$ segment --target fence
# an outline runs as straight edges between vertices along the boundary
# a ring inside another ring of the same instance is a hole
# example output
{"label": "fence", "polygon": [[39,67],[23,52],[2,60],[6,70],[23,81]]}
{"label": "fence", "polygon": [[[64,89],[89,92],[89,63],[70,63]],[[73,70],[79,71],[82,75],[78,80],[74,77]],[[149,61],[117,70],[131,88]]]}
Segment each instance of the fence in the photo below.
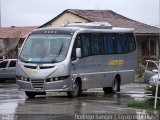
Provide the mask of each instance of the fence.
{"label": "fence", "polygon": [[137,68],[136,73],[136,78],[140,78],[143,77],[145,69],[145,68],[147,61],[145,60],[150,60],[159,61],[160,57],[160,56],[152,55],[148,56],[138,56]]}

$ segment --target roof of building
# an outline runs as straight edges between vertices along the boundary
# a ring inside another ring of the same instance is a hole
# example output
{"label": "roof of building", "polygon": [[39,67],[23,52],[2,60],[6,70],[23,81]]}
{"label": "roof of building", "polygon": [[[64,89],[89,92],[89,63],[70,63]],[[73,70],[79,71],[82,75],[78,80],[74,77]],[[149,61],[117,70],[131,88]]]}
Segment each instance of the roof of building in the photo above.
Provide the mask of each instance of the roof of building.
{"label": "roof of building", "polygon": [[56,19],[62,15],[69,12],[70,13],[71,13],[82,18],[87,20],[89,22],[107,22],[111,24],[111,25],[115,27],[134,28],[136,33],[139,34],[157,34],[159,33],[159,29],[156,27],[139,22],[126,17],[115,12],[111,10],[88,10],[72,9],[67,9],[57,16],[41,26],[39,27],[42,27],[48,24],[49,24]]}
{"label": "roof of building", "polygon": [[20,34],[20,38],[25,38],[26,35],[33,30],[39,27],[37,26],[26,26],[20,27],[12,26],[10,27],[1,27],[0,30],[0,39],[9,38],[15,38],[19,36]]}

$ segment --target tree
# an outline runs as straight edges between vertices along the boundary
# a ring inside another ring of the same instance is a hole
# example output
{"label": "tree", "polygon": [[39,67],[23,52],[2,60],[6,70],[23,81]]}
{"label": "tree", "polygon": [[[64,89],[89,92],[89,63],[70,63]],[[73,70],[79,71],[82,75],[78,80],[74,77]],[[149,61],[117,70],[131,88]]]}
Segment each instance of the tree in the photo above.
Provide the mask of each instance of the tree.
{"label": "tree", "polygon": [[18,31],[16,32],[4,39],[3,38],[3,42],[2,39],[0,43],[0,48],[1,52],[0,53],[0,57],[5,56],[7,58],[11,58],[9,59],[14,58],[15,58],[17,54],[17,49],[16,49],[18,45],[21,35],[21,33],[22,32]]}

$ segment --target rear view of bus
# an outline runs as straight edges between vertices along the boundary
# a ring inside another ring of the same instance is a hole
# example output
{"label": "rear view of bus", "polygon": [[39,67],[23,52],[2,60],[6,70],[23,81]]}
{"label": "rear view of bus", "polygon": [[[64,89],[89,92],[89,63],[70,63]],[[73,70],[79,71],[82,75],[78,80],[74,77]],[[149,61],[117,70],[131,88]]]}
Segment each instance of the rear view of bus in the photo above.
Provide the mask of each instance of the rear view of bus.
{"label": "rear view of bus", "polygon": [[24,42],[20,51],[17,62],[16,73],[17,82],[19,89],[25,91],[26,95],[30,98],[34,97],[37,95],[44,95],[48,92],[67,92],[67,96],[74,97],[81,95],[82,91],[91,88],[103,88],[104,92],[115,92],[120,91],[120,85],[130,83],[134,80],[134,73],[137,61],[137,55],[135,38],[133,29],[114,28],[113,29],[111,25],[102,23],[86,23],[84,24],[70,24],[63,27],[55,28],[44,28],[35,30],[31,33],[28,36]]}

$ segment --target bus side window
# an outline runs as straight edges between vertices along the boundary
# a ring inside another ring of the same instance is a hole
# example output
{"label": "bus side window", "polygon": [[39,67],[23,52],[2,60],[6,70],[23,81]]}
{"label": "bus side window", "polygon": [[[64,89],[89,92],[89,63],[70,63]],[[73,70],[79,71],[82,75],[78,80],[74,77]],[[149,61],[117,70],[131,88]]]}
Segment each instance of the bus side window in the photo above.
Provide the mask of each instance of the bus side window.
{"label": "bus side window", "polygon": [[104,54],[103,41],[102,34],[90,34],[91,36],[90,37],[90,41],[91,45],[92,55],[97,55]]}
{"label": "bus side window", "polygon": [[98,34],[98,40],[99,48],[99,52],[100,56],[102,54],[104,54],[104,36],[103,38],[104,34]]}
{"label": "bus side window", "polygon": [[81,35],[78,35],[76,38],[72,51],[72,55],[71,58],[72,60],[76,60],[77,59],[76,54],[76,48],[81,48]]}
{"label": "bus side window", "polygon": [[124,54],[122,53],[127,53],[128,51],[128,46],[127,42],[125,38],[125,34],[117,34],[116,39],[117,53]]}
{"label": "bus side window", "polygon": [[127,34],[126,35],[126,40],[128,41],[128,45],[129,51],[130,52],[134,50],[135,50],[136,46],[134,38],[134,35],[131,33]]}
{"label": "bus side window", "polygon": [[81,40],[82,44],[82,56],[85,57],[91,55],[90,49],[89,38],[89,34],[82,34]]}
{"label": "bus side window", "polygon": [[99,52],[99,48],[97,38],[97,34],[91,34],[91,35],[90,39],[91,38],[90,40],[92,53],[93,55],[97,55]]}
{"label": "bus side window", "polygon": [[114,51],[114,42],[112,38],[112,35],[110,34],[104,34],[104,44],[105,54],[110,54],[114,53],[115,49]]}

